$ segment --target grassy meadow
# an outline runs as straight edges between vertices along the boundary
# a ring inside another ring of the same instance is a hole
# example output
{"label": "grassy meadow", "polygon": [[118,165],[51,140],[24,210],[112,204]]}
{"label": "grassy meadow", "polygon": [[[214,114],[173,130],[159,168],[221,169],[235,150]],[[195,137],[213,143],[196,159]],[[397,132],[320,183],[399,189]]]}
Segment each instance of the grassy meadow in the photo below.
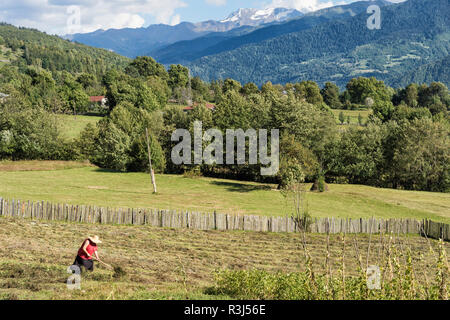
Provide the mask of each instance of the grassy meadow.
{"label": "grassy meadow", "polygon": [[[156,228],[147,226],[119,226],[23,220],[0,218],[0,300],[45,299],[71,300],[222,299],[302,299],[310,284],[303,283],[302,276],[313,273],[317,279],[342,279],[340,272],[345,264],[346,290],[336,290],[337,296],[309,296],[310,299],[343,299],[342,292],[357,292],[359,270],[362,261],[365,269],[368,265],[379,265],[388,278],[393,275],[393,292],[408,293],[417,292],[420,299],[439,299],[439,288],[449,287],[448,279],[439,275],[440,266],[438,242],[415,235],[349,235],[344,239],[339,235],[305,234],[282,234],[233,231],[204,231],[185,229]],[[170,209],[241,214],[284,215],[291,212],[292,204],[278,189],[277,185],[178,175],[156,175],[158,194],[153,194],[149,175],[144,173],[122,173],[101,169],[87,162],[66,161],[1,161],[0,166],[0,197],[24,200],[46,200],[59,203],[120,207]],[[450,223],[450,194],[384,189],[358,185],[331,185],[326,193],[305,192],[308,208],[313,217],[360,217],[429,219]],[[82,273],[81,290],[69,290],[65,284],[69,276],[67,269],[72,263],[82,241],[89,235],[99,235],[103,242],[98,250],[104,261],[123,271],[119,273],[96,263],[95,273]],[[88,123],[96,124],[100,117],[61,115],[62,129],[67,139],[75,139]],[[359,112],[354,112],[352,123],[357,124]],[[448,244],[444,243],[445,258],[450,254]],[[412,262],[408,262],[407,250],[413,253]],[[308,248],[309,260],[305,255],[304,245]],[[305,184],[305,190],[309,190],[311,184]],[[413,282],[414,290],[407,289]],[[368,299],[380,298],[372,295]],[[274,289],[281,285],[283,290]],[[348,296],[344,299],[359,298]],[[345,242],[345,255],[342,249]]]}
{"label": "grassy meadow", "polygon": [[[92,205],[108,207],[120,207],[168,209],[179,209],[203,212],[216,211],[222,213],[279,216],[291,212],[291,201],[286,199],[280,191],[276,189],[276,185],[198,177],[185,177],[181,175],[156,175],[158,194],[152,194],[150,175],[143,173],[119,173],[101,169],[87,163],[71,162],[44,162],[40,161],[10,162],[0,162],[0,196],[11,199],[30,200],[45,200],[60,203]],[[347,217],[358,218],[362,217],[431,219],[442,222],[450,223],[450,194],[386,189],[357,185],[343,185],[331,184],[328,191],[324,193],[306,192],[306,198],[310,214],[314,217]],[[304,186],[309,191],[310,184]]]}
{"label": "grassy meadow", "polygon": [[341,124],[339,117],[340,112],[343,112],[345,119],[344,123],[347,124],[347,118],[350,117],[350,125],[359,125],[359,121],[358,120],[359,114],[361,114],[363,121],[364,125],[367,122],[368,118],[372,111],[370,110],[344,110],[332,109],[334,116],[335,114],[336,122],[337,124]]}
{"label": "grassy meadow", "polygon": [[78,116],[70,115],[57,115],[60,125],[60,129],[62,133],[65,138],[71,140],[77,138],[80,134],[83,129],[89,124],[95,125],[102,117],[95,116],[77,115]]}
{"label": "grassy meadow", "polygon": [[[94,125],[102,118],[98,116],[82,115],[73,116],[75,115],[57,115],[58,121],[60,124],[60,129],[62,133],[65,138],[71,140],[77,138],[83,129],[89,124]],[[367,123],[366,122],[371,111],[367,110],[358,111],[356,110],[340,110],[332,109],[333,113],[335,116],[337,124],[340,124],[339,117],[340,112],[343,111],[345,118],[345,124],[347,124],[347,117],[350,116],[350,125],[359,125],[358,119],[359,113],[363,118],[363,123]],[[186,107],[183,105],[170,104],[173,106],[176,106],[182,108]]]}
{"label": "grassy meadow", "polygon": [[[90,299],[109,300],[124,299],[235,299],[234,295],[218,293],[213,289],[216,285],[215,272],[221,270],[262,270],[273,273],[278,272],[286,273],[304,271],[307,267],[300,234],[282,234],[247,232],[200,231],[185,229],[174,230],[144,226],[116,226],[46,222],[0,218],[0,299]],[[384,268],[387,248],[392,247],[394,251],[409,248],[413,253],[414,278],[423,283],[434,282],[437,259],[437,242],[411,235],[397,237],[358,235],[345,238],[346,253],[344,258],[346,278],[357,277],[359,263],[353,248],[357,245],[364,265],[376,264]],[[125,272],[118,273],[98,264],[94,273],[82,275],[81,290],[67,290],[68,266],[72,264],[78,249],[85,237],[98,234],[103,241],[99,248],[100,257],[107,263],[120,268]],[[331,235],[329,241],[329,250],[326,249],[327,237],[323,235],[307,234],[305,242],[310,253],[312,268],[316,274],[323,274],[325,259],[329,255],[329,269],[334,276],[339,275],[343,242],[339,235]],[[444,243],[447,256],[450,252],[448,246]],[[395,264],[404,264],[403,257]]]}

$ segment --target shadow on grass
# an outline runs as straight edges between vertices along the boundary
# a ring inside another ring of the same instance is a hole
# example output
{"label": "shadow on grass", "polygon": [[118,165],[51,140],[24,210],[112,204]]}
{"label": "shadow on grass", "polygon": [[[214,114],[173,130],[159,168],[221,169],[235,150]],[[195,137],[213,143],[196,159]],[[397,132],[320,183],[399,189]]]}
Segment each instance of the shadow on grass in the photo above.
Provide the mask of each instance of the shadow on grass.
{"label": "shadow on grass", "polygon": [[127,174],[145,174],[149,175],[149,172],[137,171],[121,171],[110,169],[103,168],[97,167],[94,170],[95,172],[100,173],[108,173]]}
{"label": "shadow on grass", "polygon": [[84,190],[88,190],[92,191],[108,193],[119,194],[127,194],[146,195],[154,195],[150,192],[152,191],[145,192],[135,191],[124,190],[122,188],[121,190],[117,189],[101,188],[94,188],[84,187],[74,185],[69,187],[71,187],[71,188]]}
{"label": "shadow on grass", "polygon": [[96,167],[94,171],[101,173],[125,173],[127,172],[123,172],[111,169],[107,169],[98,167]]}
{"label": "shadow on grass", "polygon": [[268,185],[251,185],[235,182],[215,181],[213,181],[210,183],[219,186],[225,187],[227,191],[234,192],[249,192],[263,190],[271,190],[271,187]]}
{"label": "shadow on grass", "polygon": [[88,113],[80,114],[80,115],[88,117],[105,117],[106,115],[105,113],[97,112],[86,112]]}

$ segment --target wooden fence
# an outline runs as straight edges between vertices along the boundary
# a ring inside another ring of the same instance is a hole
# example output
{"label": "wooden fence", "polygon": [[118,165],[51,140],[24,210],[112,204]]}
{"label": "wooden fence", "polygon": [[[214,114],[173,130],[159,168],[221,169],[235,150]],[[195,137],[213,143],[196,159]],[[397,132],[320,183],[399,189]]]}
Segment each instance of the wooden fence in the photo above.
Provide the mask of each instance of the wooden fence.
{"label": "wooden fence", "polygon": [[[290,217],[273,217],[249,215],[235,215],[216,213],[206,213],[149,209],[113,208],[79,205],[58,204],[42,201],[35,202],[31,201],[9,200],[0,198],[0,216],[29,219],[89,223],[137,225],[148,225],[157,227],[180,228],[187,228],[199,230],[236,230],[266,232],[297,232],[301,231],[300,225],[297,220]],[[442,238],[449,241],[449,225],[426,220],[422,221],[411,219],[379,219],[373,218],[361,219],[339,218],[316,218],[306,223],[309,232],[316,233],[376,233],[421,234],[433,238]]]}
{"label": "wooden fence", "polygon": [[424,220],[422,223],[423,226],[422,231],[423,229],[422,234],[427,236],[428,237],[436,239],[443,239],[447,241],[450,241],[450,226],[449,224],[439,223],[429,220]]}

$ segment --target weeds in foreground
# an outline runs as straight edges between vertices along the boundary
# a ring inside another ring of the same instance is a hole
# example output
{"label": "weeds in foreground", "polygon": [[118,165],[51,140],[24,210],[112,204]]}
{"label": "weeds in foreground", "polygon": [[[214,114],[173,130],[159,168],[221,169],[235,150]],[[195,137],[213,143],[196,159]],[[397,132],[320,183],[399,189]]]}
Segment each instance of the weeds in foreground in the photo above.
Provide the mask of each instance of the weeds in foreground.
{"label": "weeds in foreground", "polygon": [[[435,262],[432,266],[435,277],[431,283],[426,277],[419,282],[415,274],[413,253],[408,246],[404,247],[396,242],[392,235],[387,245],[382,244],[384,252],[379,275],[379,287],[374,288],[369,284],[367,272],[363,266],[356,238],[354,240],[354,249],[358,272],[358,276],[350,276],[346,275],[345,257],[348,251],[345,240],[346,235],[342,235],[342,247],[339,272],[334,276],[327,264],[330,254],[327,246],[326,267],[321,275],[314,271],[313,262],[306,246],[306,241],[303,240],[303,247],[305,255],[305,264],[306,270],[302,272],[285,273],[281,272],[272,273],[262,270],[218,270],[215,274],[215,286],[209,290],[212,294],[225,295],[238,299],[258,299],[265,300],[269,299],[292,300],[448,300],[448,284],[450,271],[443,240],[439,240],[437,253],[433,250],[430,242],[430,252],[435,253]],[[416,257],[416,261],[423,260],[423,255]]]}

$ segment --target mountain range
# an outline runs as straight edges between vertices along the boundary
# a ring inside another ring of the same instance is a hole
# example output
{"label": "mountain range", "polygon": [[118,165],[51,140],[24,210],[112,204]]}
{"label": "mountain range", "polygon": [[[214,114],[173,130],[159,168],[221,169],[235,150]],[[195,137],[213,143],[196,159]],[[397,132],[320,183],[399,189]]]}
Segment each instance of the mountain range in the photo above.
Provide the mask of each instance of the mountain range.
{"label": "mountain range", "polygon": [[293,9],[279,8],[264,9],[266,10],[250,9],[240,9],[232,13],[225,19],[221,21],[210,20],[196,23],[183,22],[174,26],[159,24],[151,25],[145,28],[131,28],[100,30],[90,33],[67,35],[64,38],[77,42],[96,47],[107,49],[128,57],[133,58],[140,55],[144,55],[152,51],[178,41],[194,39],[210,33],[221,33],[234,30],[230,35],[238,35],[249,32],[262,25],[284,21],[302,16],[301,12]]}
{"label": "mountain range", "polygon": [[[448,84],[450,45],[450,7],[449,0],[410,0],[397,4],[382,0],[370,1],[361,1],[304,14],[299,12],[279,9],[268,10],[240,9],[221,21],[212,21],[195,24],[185,23],[175,26],[154,25],[147,28],[98,31],[92,34],[75,35],[74,39],[89,45],[111,49],[131,57],[138,55],[149,55],[165,65],[178,64],[187,65],[195,75],[206,81],[233,78],[243,83],[252,82],[260,85],[268,81],[282,83],[312,80],[322,85],[330,80],[342,87],[352,78],[360,76],[374,76],[393,86],[401,86],[413,81],[422,82],[441,81]],[[381,29],[370,30],[367,26],[367,21],[370,15],[367,11],[369,5],[379,5],[381,12]]]}
{"label": "mountain range", "polygon": [[[268,81],[275,83],[297,82],[304,80],[313,80],[322,85],[328,81],[332,81],[342,87],[351,79],[360,76],[370,77],[374,76],[392,85],[405,84],[398,79],[407,79],[409,73],[435,73],[436,78],[429,75],[410,75],[412,79],[440,80],[445,82],[445,75],[449,73],[448,68],[437,72],[439,66],[446,67],[445,59],[450,53],[450,7],[449,0],[411,0],[398,4],[392,4],[381,8],[381,28],[372,30],[367,27],[367,21],[370,15],[364,11],[350,18],[330,20],[301,30],[290,32],[260,41],[244,44],[233,49],[201,57],[186,64],[192,70],[192,74],[196,75],[207,81],[217,79],[233,78],[243,83],[254,82],[259,85]],[[292,21],[282,25],[283,27],[293,23]]]}
{"label": "mountain range", "polygon": [[[211,33],[192,40],[182,41],[153,50],[147,53],[161,63],[168,65],[173,64],[186,64],[202,57],[217,54],[221,52],[230,51],[248,44],[256,43],[290,33],[308,29],[323,23],[334,20],[351,18],[367,10],[368,5],[366,1],[359,1],[347,5],[337,6],[316,11],[288,21],[283,23],[274,23],[269,25],[261,26],[256,29],[251,29],[236,35],[236,30],[223,33]],[[371,3],[382,7],[392,3],[382,0],[376,0]]]}
{"label": "mountain range", "polygon": [[226,19],[219,22],[222,24],[226,24],[230,29],[241,26],[257,26],[268,23],[275,22],[283,21],[295,18],[303,15],[303,13],[294,9],[280,8],[254,9],[252,8],[242,8],[230,14]]}

